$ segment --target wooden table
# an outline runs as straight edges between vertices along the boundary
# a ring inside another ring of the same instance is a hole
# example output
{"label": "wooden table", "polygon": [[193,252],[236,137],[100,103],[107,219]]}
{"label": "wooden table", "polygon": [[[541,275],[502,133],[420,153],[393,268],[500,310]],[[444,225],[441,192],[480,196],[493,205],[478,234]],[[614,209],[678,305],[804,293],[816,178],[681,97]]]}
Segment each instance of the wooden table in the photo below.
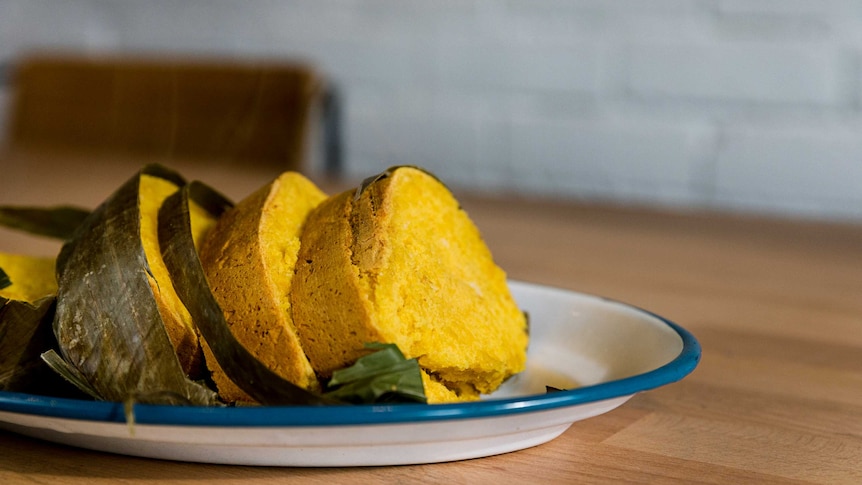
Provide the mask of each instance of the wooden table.
{"label": "wooden table", "polygon": [[[690,329],[704,346],[701,366],[681,382],[641,394],[610,413],[575,424],[559,438],[541,446],[500,456],[435,465],[345,469],[260,468],[191,464],[132,458],[65,447],[0,432],[0,483],[53,483],[72,484],[123,483],[242,484],[290,482],[317,483],[423,482],[464,483],[684,482],[689,483],[862,483],[862,226],[786,221],[702,213],[669,212],[461,195],[465,207],[481,228],[499,263],[515,278],[611,297],[654,311]],[[135,170],[126,166],[101,166],[82,174],[24,159],[27,167],[11,167],[9,158],[1,162],[0,203],[71,201],[90,206],[103,197]],[[186,173],[214,184],[233,197],[242,197],[272,174],[189,167]],[[27,244],[3,232],[0,250],[50,250],[49,246]],[[49,179],[46,192],[37,193],[34,172]]]}

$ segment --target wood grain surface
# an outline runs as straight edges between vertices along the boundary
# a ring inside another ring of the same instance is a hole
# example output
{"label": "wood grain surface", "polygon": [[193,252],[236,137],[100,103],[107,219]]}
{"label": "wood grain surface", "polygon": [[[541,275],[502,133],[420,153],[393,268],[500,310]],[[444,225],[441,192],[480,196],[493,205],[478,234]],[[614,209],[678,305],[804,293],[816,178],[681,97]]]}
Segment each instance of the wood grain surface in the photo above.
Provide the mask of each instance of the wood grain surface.
{"label": "wood grain surface", "polygon": [[[482,231],[499,263],[515,278],[615,298],[653,311],[690,329],[704,346],[701,365],[683,381],[641,394],[610,413],[574,424],[563,436],[538,447],[494,457],[432,465],[343,469],[263,468],[206,465],[149,460],[76,449],[0,432],[0,483],[54,484],[147,483],[209,484],[340,483],[862,483],[862,225],[780,220],[683,211],[674,212],[459,194],[461,200]],[[76,202],[87,207],[97,203],[135,170],[130,165],[113,164],[83,173],[36,157],[1,160],[0,203]],[[238,198],[275,174],[263,171],[223,172],[216,167],[178,167]],[[23,240],[2,231],[0,250],[51,251],[50,244]]]}

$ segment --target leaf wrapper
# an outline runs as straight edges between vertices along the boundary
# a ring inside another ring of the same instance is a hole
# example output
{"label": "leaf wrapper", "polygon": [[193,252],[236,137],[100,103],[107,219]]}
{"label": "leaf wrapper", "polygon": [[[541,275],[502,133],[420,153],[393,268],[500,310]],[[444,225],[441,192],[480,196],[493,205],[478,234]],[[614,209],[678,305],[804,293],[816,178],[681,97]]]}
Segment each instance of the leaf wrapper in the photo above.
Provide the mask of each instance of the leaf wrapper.
{"label": "leaf wrapper", "polygon": [[90,214],[88,210],[70,206],[62,206],[45,208],[27,207],[0,206],[0,225],[36,235],[65,240],[71,239],[77,229]]}
{"label": "leaf wrapper", "polygon": [[327,396],[349,402],[364,403],[387,401],[412,401],[427,403],[419,364],[416,359],[406,359],[395,344],[366,343],[366,348],[376,351],[358,359],[353,366],[335,371],[327,386],[336,388],[326,393]]}
{"label": "leaf wrapper", "polygon": [[57,261],[58,283],[57,312],[53,327],[63,361],[89,384],[89,391],[95,392],[99,399],[120,402],[132,399],[143,403],[212,405],[217,403],[215,392],[187,378],[182,369],[166,331],[148,278],[151,274],[141,240],[140,181],[144,174],[163,178],[182,186],[185,182],[178,174],[158,165],[148,165],[121,187],[89,216],[77,229],[73,238],[63,246]]}
{"label": "leaf wrapper", "polygon": [[51,379],[51,374],[40,360],[40,354],[54,346],[54,339],[51,330],[51,323],[54,313],[55,297],[46,297],[32,303],[22,301],[0,298],[0,390],[43,394],[58,390],[54,386],[58,383]]}
{"label": "leaf wrapper", "polygon": [[193,240],[189,205],[191,200],[215,215],[228,209],[231,205],[225,198],[207,186],[198,182],[192,182],[164,201],[159,216],[159,237],[163,258],[170,273],[176,291],[222,368],[231,380],[262,405],[302,405],[335,404],[336,400],[314,394],[293,384],[277,375],[259,361],[238,342],[232,334],[222,311],[210,289]]}
{"label": "leaf wrapper", "polygon": [[50,395],[78,396],[74,389],[53,372],[40,358],[42,352],[57,347],[51,325],[55,312],[56,286],[54,282],[54,259],[0,253],[0,390]]}
{"label": "leaf wrapper", "polygon": [[8,287],[12,285],[12,281],[6,273],[1,267],[0,269],[0,289],[3,289]]}

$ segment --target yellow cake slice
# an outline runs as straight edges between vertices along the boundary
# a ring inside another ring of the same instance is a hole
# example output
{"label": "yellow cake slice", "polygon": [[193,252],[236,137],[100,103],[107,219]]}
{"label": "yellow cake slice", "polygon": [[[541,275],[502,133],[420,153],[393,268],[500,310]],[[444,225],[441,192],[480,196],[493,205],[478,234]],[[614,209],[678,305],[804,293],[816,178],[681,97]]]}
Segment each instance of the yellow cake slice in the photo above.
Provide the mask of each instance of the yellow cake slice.
{"label": "yellow cake slice", "polygon": [[407,358],[417,358],[423,371],[429,402],[443,402],[476,398],[479,393],[491,393],[508,377],[524,369],[528,339],[526,319],[509,292],[505,273],[497,266],[475,226],[447,188],[429,173],[408,166],[393,169],[355,191],[348,191],[328,199],[309,214],[303,233],[290,295],[294,321],[309,362],[323,378],[361,357],[366,342],[396,343]]}
{"label": "yellow cake slice", "polygon": [[[300,245],[299,235],[307,214],[327,197],[315,185],[299,173],[286,172],[271,183],[250,195],[222,216],[203,242],[200,255],[209,285],[224,314],[232,333],[242,345],[275,373],[296,385],[309,390],[320,390],[320,385],[303,349],[294,327],[289,295],[298,250]],[[207,364],[222,399],[228,402],[254,401],[227,377],[204,342],[203,346]]]}

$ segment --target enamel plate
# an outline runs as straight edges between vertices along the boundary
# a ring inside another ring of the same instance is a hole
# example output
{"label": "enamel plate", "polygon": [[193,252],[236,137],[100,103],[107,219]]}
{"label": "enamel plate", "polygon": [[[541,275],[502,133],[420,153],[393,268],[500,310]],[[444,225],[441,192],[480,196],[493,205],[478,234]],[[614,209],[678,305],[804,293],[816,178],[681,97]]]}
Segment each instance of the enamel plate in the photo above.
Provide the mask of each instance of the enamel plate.
{"label": "enamel plate", "polygon": [[[134,405],[134,424],[127,423],[122,404],[43,397],[17,393],[0,392],[0,428],[36,438],[79,447],[122,454],[181,461],[249,465],[286,466],[363,466],[429,463],[482,457],[529,448],[556,438],[574,422],[608,412],[638,393],[680,380],[696,367],[702,350],[694,337],[678,325],[645,311],[615,301],[530,283],[510,282],[514,297],[530,315],[531,335],[527,370],[506,382],[498,391],[479,402],[438,405],[408,404],[379,405],[255,407],[197,407]],[[546,393],[546,386],[566,390]]]}

